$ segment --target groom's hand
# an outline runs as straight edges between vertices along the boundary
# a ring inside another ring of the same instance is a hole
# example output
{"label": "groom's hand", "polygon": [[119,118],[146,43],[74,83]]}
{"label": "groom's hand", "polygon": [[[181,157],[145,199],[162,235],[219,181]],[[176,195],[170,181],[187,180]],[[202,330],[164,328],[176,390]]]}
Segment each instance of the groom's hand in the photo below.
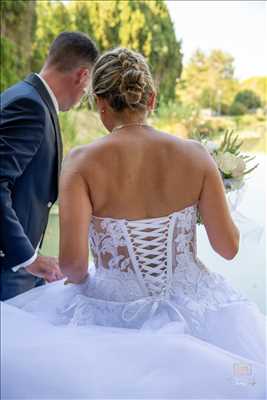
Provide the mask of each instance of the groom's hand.
{"label": "groom's hand", "polygon": [[46,281],[50,283],[64,278],[64,276],[61,271],[58,264],[58,260],[56,257],[42,256],[38,256],[36,260],[31,264],[25,268],[28,272],[35,276],[45,279]]}

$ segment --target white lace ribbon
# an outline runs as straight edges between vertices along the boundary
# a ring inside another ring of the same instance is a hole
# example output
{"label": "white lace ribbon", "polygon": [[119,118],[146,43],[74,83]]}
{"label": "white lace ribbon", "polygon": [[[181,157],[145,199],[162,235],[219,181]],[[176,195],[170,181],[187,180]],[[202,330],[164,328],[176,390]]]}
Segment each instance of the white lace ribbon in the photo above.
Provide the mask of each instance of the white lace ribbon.
{"label": "white lace ribbon", "polygon": [[132,321],[138,317],[142,311],[146,306],[151,305],[151,307],[148,318],[147,320],[151,319],[155,314],[161,304],[165,304],[171,308],[175,312],[178,317],[178,319],[182,321],[185,327],[187,328],[188,332],[192,332],[189,325],[182,313],[181,310],[186,310],[183,306],[176,304],[172,302],[170,296],[172,289],[170,289],[161,294],[148,296],[132,301],[125,305],[122,312],[122,319],[127,322]]}

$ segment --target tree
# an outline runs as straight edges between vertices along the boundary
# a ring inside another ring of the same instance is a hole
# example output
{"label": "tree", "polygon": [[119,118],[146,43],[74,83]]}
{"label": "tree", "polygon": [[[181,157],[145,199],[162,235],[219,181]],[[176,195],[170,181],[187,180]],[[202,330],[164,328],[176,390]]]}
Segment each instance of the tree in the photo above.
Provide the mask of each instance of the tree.
{"label": "tree", "polygon": [[52,40],[60,31],[73,29],[83,31],[95,40],[101,52],[118,46],[127,47],[140,52],[146,57],[151,68],[161,98],[168,100],[175,98],[175,89],[176,79],[181,75],[182,64],[181,44],[176,39],[173,25],[165,3],[160,0],[143,1],[119,0],[112,1],[70,1],[66,4],[60,2],[42,1],[38,3],[37,11],[38,17],[36,35],[34,45],[33,70],[39,70],[45,58]]}
{"label": "tree", "polygon": [[37,20],[36,29],[32,45],[33,49],[33,54],[31,68],[34,72],[39,72],[44,62],[49,50],[51,43],[60,32],[68,30],[68,31],[75,30],[75,25],[73,22],[73,17],[65,4],[60,1],[54,2],[47,0],[37,1],[36,13],[37,11]]}
{"label": "tree", "polygon": [[241,82],[241,89],[244,90],[246,89],[251,90],[259,96],[261,100],[262,105],[266,105],[267,103],[267,76],[260,76],[258,77],[252,77]]}
{"label": "tree", "polygon": [[261,101],[259,97],[251,90],[244,90],[237,93],[234,100],[234,104],[236,102],[244,105],[247,109],[248,110],[252,110],[261,107]]}
{"label": "tree", "polygon": [[[161,97],[167,100],[174,99],[175,95],[175,85],[176,79],[180,76],[182,68],[182,63],[181,44],[176,39],[173,25],[169,15],[168,10],[164,2],[160,0],[144,1],[134,1],[128,0],[122,1],[117,0],[113,1],[106,1],[76,2],[70,2],[69,5],[75,18],[76,28],[85,31],[95,39],[101,51],[103,51],[117,46],[128,47],[134,50],[141,52],[147,59],[152,71],[158,91]],[[88,27],[86,30],[85,21],[81,16],[81,11],[87,18],[88,22]]]}
{"label": "tree", "polygon": [[191,58],[189,62],[184,68],[181,79],[178,83],[177,88],[177,96],[183,101],[190,104],[194,103],[203,108],[211,108],[217,111],[221,111],[222,105],[226,106],[232,103],[233,98],[238,88],[238,82],[234,78],[233,57],[229,54],[217,49],[213,50],[207,55],[198,48]]}
{"label": "tree", "polygon": [[31,45],[35,29],[36,17],[35,10],[36,4],[35,0],[25,2],[24,0],[9,1],[5,0],[1,2],[1,84],[1,91],[3,90],[25,76],[30,70],[31,56],[32,50]]}
{"label": "tree", "polygon": [[234,101],[229,108],[229,114],[234,116],[238,116],[246,114],[248,110],[246,106],[242,103],[237,101]]}

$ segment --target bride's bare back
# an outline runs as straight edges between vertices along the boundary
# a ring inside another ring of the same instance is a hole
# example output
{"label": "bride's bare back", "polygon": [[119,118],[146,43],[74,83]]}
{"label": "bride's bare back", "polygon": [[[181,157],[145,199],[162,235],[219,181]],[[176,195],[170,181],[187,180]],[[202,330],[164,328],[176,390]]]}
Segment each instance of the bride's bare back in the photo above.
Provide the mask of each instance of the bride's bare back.
{"label": "bride's bare back", "polygon": [[229,259],[233,258],[238,251],[239,233],[231,218],[221,177],[215,162],[205,148],[196,141],[183,139],[161,132],[145,125],[147,114],[155,105],[155,93],[152,78],[147,64],[141,55],[126,49],[115,49],[102,55],[96,63],[92,76],[92,88],[102,122],[111,133],[89,145],[80,147],[72,151],[65,161],[60,184],[60,267],[75,281],[79,281],[87,270],[88,250],[88,233],[91,216],[119,218],[134,220],[165,216],[197,203],[212,247],[222,256]]}
{"label": "bride's bare back", "polygon": [[91,216],[119,218],[123,218],[132,220],[164,216],[183,209],[198,202],[199,209],[212,247],[222,256],[229,259],[233,258],[238,248],[238,232],[231,218],[225,195],[222,181],[215,163],[204,147],[195,141],[177,138],[150,128],[139,128],[137,133],[132,130],[114,133],[89,145],[80,147],[73,150],[66,159],[61,177],[60,192],[61,250],[61,262],[73,265],[77,263],[76,268],[83,266],[88,257],[88,230]]}
{"label": "bride's bare back", "polygon": [[89,187],[93,214],[97,216],[118,218],[139,219],[163,216],[192,204],[198,201],[203,181],[204,171],[197,153],[199,149],[195,142],[179,139],[167,134],[159,132],[153,129],[136,127],[128,131],[113,133],[89,146],[77,150],[77,161],[73,161],[79,163],[82,170],[82,174]]}

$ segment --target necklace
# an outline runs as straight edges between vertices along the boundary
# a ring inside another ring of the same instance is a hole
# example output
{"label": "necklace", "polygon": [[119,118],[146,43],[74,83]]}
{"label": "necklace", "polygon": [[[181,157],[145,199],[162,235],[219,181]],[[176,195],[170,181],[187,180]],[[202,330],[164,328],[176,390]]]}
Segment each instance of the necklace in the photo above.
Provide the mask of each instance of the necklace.
{"label": "necklace", "polygon": [[141,126],[151,128],[151,126],[145,123],[133,123],[129,124],[125,124],[119,125],[115,127],[111,130],[111,133],[114,133],[116,131],[126,127],[137,126]]}

